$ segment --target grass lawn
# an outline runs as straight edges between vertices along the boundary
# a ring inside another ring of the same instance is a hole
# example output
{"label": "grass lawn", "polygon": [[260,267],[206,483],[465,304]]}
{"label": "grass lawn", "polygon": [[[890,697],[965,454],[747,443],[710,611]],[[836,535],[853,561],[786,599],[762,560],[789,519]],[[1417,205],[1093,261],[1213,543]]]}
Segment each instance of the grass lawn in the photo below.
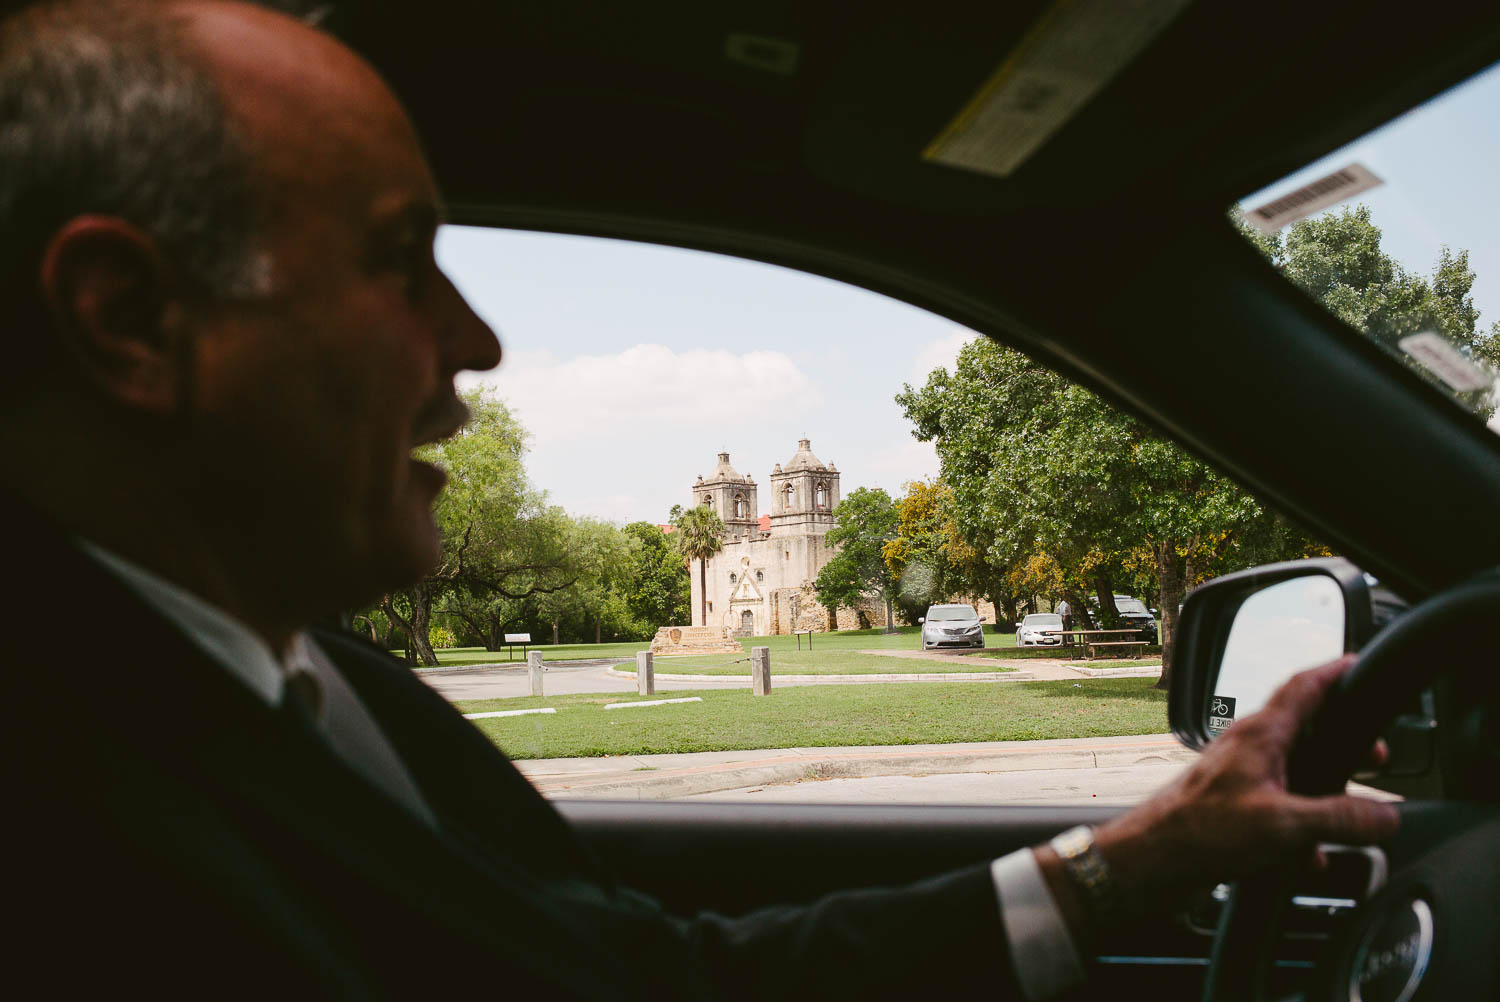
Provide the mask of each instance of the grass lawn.
{"label": "grass lawn", "polygon": [[[1027,683],[1015,685],[976,682],[819,686],[773,689],[771,696],[757,697],[746,691],[659,692],[655,697],[601,694],[458,702],[464,713],[546,706],[557,707],[558,713],[472,721],[512,758],[589,757],[593,756],[815,746],[887,745],[1104,736],[1164,732],[1167,728],[1165,693],[1152,688],[1152,678]],[[700,695],[702,702],[605,711],[604,703]]]}
{"label": "grass lawn", "polygon": [[[865,654],[856,650],[840,649],[824,650],[821,646],[814,650],[772,650],[770,655],[772,678],[779,674],[819,675],[834,674],[901,674],[991,671],[1012,671],[1016,669],[975,659],[969,664]],[[750,676],[749,654],[742,660],[728,654],[715,656],[657,658],[654,663],[655,672],[666,673]]]}

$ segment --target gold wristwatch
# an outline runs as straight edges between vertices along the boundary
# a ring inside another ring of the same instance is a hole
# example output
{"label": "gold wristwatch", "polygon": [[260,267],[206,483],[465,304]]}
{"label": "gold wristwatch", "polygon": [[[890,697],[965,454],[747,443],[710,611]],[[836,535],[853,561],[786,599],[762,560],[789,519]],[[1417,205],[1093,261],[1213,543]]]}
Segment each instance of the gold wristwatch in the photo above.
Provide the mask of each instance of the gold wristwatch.
{"label": "gold wristwatch", "polygon": [[1071,880],[1079,889],[1088,909],[1096,920],[1103,922],[1112,919],[1119,910],[1119,892],[1109,868],[1095,845],[1093,828],[1084,824],[1065,831],[1053,838],[1049,844],[1060,858]]}

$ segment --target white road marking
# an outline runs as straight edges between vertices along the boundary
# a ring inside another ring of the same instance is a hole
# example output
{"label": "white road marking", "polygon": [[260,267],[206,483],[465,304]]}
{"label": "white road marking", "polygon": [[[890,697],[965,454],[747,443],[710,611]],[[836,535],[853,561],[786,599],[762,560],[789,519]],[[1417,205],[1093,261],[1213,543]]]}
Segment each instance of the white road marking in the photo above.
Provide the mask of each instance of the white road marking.
{"label": "white road marking", "polygon": [[556,708],[534,708],[528,709],[501,711],[495,711],[464,715],[466,719],[474,719],[504,717],[532,714],[556,714]]}

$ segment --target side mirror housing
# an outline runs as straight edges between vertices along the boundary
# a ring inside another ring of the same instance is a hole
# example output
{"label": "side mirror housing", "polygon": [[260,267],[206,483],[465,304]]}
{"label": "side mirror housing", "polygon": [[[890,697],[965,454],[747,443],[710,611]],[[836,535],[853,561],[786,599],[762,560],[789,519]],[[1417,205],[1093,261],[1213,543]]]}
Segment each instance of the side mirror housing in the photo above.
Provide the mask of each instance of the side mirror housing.
{"label": "side mirror housing", "polygon": [[1168,715],[1172,732],[1188,747],[1201,748],[1236,720],[1256,711],[1280,684],[1297,672],[1360,649],[1374,634],[1369,578],[1344,558],[1322,558],[1269,565],[1220,577],[1197,588],[1187,598],[1178,622],[1168,700]]}
{"label": "side mirror housing", "polygon": [[919,617],[917,621],[918,625],[921,625],[925,623],[925,617]]}

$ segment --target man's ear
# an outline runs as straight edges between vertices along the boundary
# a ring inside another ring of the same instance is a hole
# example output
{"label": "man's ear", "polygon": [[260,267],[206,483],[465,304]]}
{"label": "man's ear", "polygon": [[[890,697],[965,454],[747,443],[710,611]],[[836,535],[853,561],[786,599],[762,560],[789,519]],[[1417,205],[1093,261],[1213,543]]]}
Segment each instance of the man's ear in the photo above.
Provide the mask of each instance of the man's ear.
{"label": "man's ear", "polygon": [[116,402],[145,413],[170,414],[180,406],[189,375],[184,369],[192,361],[182,310],[173,303],[171,270],[155,241],[133,225],[115,217],[81,216],[70,220],[51,237],[40,260],[40,291],[61,346],[89,382]]}

